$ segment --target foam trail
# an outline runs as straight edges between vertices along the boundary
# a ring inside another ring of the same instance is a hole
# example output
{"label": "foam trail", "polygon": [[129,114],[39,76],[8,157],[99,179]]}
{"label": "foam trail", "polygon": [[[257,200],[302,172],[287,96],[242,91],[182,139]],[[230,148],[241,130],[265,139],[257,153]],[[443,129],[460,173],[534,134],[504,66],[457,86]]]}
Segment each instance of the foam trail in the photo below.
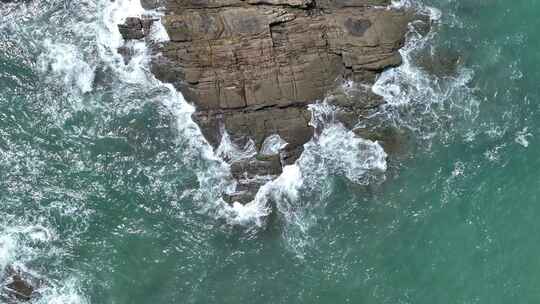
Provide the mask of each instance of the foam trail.
{"label": "foam trail", "polygon": [[266,138],[262,145],[261,152],[260,150],[261,155],[266,155],[268,156],[275,155],[279,154],[280,150],[286,147],[287,143],[286,141],[281,138],[277,133]]}
{"label": "foam trail", "polygon": [[220,145],[219,146],[216,151],[216,154],[220,157],[224,159],[233,160],[231,161],[246,159],[254,156],[257,154],[256,147],[254,141],[250,139],[244,146],[240,148],[232,142],[228,133],[224,129]]}
{"label": "foam trail", "polygon": [[[296,164],[287,170],[287,182],[273,184],[275,188],[265,187],[260,191],[280,192],[281,199],[276,200],[278,210],[286,221],[284,236],[287,242],[298,255],[302,256],[306,246],[315,245],[310,238],[308,231],[316,222],[317,209],[324,209],[327,203],[325,198],[329,190],[332,176],[342,176],[357,184],[364,185],[384,181],[387,168],[387,154],[379,143],[360,138],[334,119],[336,107],[323,102],[311,106],[312,118],[311,125],[317,130],[314,138],[305,145],[305,150]],[[384,72],[372,88],[374,92],[384,97],[388,105],[382,112],[387,123],[400,117],[387,116],[388,108],[392,109],[418,101],[417,97],[427,91],[424,99],[441,94],[433,89],[433,78],[415,66],[411,57],[416,50],[425,46],[434,34],[430,33],[430,37],[424,38],[412,27],[406,44],[400,52],[403,58],[402,66]],[[413,1],[394,1],[388,9],[401,8],[417,8]],[[432,23],[440,19],[440,12],[429,7],[425,12],[431,16]],[[457,86],[466,84],[470,76],[467,73],[454,84]],[[353,87],[353,84],[345,83],[344,87]],[[308,195],[310,198],[302,198],[299,194]]]}
{"label": "foam trail", "polygon": [[95,76],[95,68],[90,67],[90,65],[84,61],[76,46],[63,43],[53,43],[48,39],[44,41],[44,46],[47,50],[47,52],[42,54],[38,60],[42,73],[46,73],[50,71],[57,77],[61,77],[66,85],[66,87],[72,90],[78,90],[82,93],[89,93],[92,89],[92,83]]}
{"label": "foam trail", "polygon": [[[304,255],[306,249],[314,245],[308,231],[316,224],[319,211],[324,209],[327,203],[325,198],[332,183],[332,177],[341,176],[357,184],[366,185],[376,181],[383,181],[387,166],[387,155],[379,143],[363,139],[357,136],[334,119],[335,107],[323,102],[311,106],[312,117],[311,124],[318,131],[312,140],[304,145],[305,150],[295,164],[285,167],[282,174],[275,180],[264,185],[259,191],[254,201],[243,207],[238,206],[248,217],[268,215],[259,211],[268,208],[269,200],[275,205],[285,226],[283,236],[286,243],[300,258]],[[259,213],[253,212],[258,209]]]}
{"label": "foam trail", "polygon": [[268,201],[278,202],[282,202],[286,200],[297,200],[299,196],[299,191],[303,183],[302,173],[298,165],[294,164],[283,168],[283,172],[277,179],[269,181],[259,189],[254,200],[244,205],[236,202],[231,206],[223,204],[222,214],[227,214],[232,224],[243,225],[249,227],[262,227],[265,223],[265,219],[272,211]]}
{"label": "foam trail", "polygon": [[18,263],[22,265],[44,254],[36,248],[42,245],[46,246],[55,239],[55,235],[52,230],[41,225],[35,225],[20,223],[17,224],[12,223],[0,225],[0,265],[1,269],[5,269],[5,267],[14,263]]}
{"label": "foam trail", "polygon": [[[406,43],[399,51],[402,58],[402,64],[396,68],[389,69],[382,73],[372,88],[373,92],[383,97],[388,104],[392,106],[396,106],[408,104],[418,95],[423,91],[425,95],[435,95],[433,87],[433,80],[431,76],[416,66],[413,62],[412,57],[414,51],[424,48],[429,42],[433,38],[434,32],[430,32],[427,36],[423,36],[414,29],[414,27],[410,27]],[[432,22],[437,22],[440,18],[440,12],[435,9],[431,8],[429,9],[424,9],[424,13],[428,14]],[[408,1],[400,1],[393,4],[396,8],[409,7],[413,5]]]}
{"label": "foam trail", "polygon": [[316,149],[318,154],[320,154],[326,168],[336,174],[342,175],[354,182],[360,184],[369,184],[368,172],[373,171],[378,171],[382,172],[386,171],[387,167],[386,159],[387,155],[379,143],[363,139],[357,136],[351,131],[347,129],[342,125],[337,123],[325,128],[319,138],[317,143],[309,143],[307,149],[308,153]]}
{"label": "foam trail", "polygon": [[1,234],[0,237],[0,272],[3,272],[6,268],[8,266],[15,262],[16,253],[17,245],[17,241],[11,235],[7,234]]}
{"label": "foam trail", "polygon": [[529,146],[529,142],[528,138],[533,136],[532,133],[529,132],[527,126],[520,131],[516,133],[515,142],[522,146],[526,148]]}
{"label": "foam trail", "polygon": [[73,279],[68,279],[64,284],[47,289],[42,292],[42,296],[37,300],[36,304],[86,304],[90,303],[89,300],[82,296],[81,297],[82,292],[77,281]]}

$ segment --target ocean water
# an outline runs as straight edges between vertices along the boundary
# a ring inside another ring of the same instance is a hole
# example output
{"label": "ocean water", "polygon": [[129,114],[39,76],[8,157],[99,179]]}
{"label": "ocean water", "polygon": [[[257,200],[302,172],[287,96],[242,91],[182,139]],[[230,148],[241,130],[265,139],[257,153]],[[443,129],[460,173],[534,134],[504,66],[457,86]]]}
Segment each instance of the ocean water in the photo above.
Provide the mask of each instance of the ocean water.
{"label": "ocean water", "polygon": [[[381,143],[357,137],[330,118],[336,109],[322,102],[312,107],[313,124],[323,129],[321,135],[306,145],[306,151],[295,166],[287,167],[280,178],[262,188],[255,201],[246,206],[224,204],[220,192],[233,184],[226,165],[215,156],[190,118],[193,108],[169,85],[158,82],[149,72],[146,46],[135,42],[136,56],[127,66],[115,49],[123,43],[115,25],[125,18],[146,13],[159,17],[159,12],[144,12],[137,0],[83,0],[79,1],[33,0],[16,3],[0,3],[0,270],[11,264],[44,281],[33,303],[69,304],[90,303],[140,304],[155,303],[431,303],[535,303],[540,301],[540,243],[539,232],[540,197],[539,87],[540,41],[538,37],[540,3],[532,0],[415,0],[396,2],[394,6],[410,6],[432,16],[432,31],[421,37],[416,26],[411,25],[401,67],[384,72],[372,90],[384,97],[388,104],[365,123],[374,128],[388,126],[401,135],[397,152],[385,151]],[[152,36],[156,43],[168,39],[162,28],[156,27]],[[250,153],[225,143],[219,153]],[[267,199],[276,203],[268,209]],[[346,84],[353,91],[356,84]]]}

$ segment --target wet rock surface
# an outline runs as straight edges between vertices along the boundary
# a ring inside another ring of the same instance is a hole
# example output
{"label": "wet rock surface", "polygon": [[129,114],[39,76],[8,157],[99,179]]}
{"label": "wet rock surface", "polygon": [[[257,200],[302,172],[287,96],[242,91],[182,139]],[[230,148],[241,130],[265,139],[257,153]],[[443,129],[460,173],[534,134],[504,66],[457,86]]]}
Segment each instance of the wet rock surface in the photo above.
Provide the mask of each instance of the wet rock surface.
{"label": "wet rock surface", "polygon": [[[230,195],[231,200],[246,202],[252,199],[261,182],[256,176],[272,178],[280,174],[283,166],[294,163],[302,153],[304,144],[312,138],[314,130],[309,124],[312,117],[307,105],[322,100],[347,81],[372,85],[380,71],[401,64],[401,59],[398,50],[403,45],[408,23],[416,17],[414,12],[386,8],[390,0],[191,0],[145,0],[142,5],[149,9],[160,7],[165,11],[161,20],[170,37],[170,41],[153,47],[152,71],[158,79],[174,85],[197,108],[194,117],[207,141],[216,149],[220,144],[225,131],[235,145],[241,146],[251,139],[259,153],[267,137],[279,135],[287,144],[270,159],[260,159],[260,154],[232,162],[232,174],[239,182],[237,192]],[[382,100],[367,89],[352,96],[345,94],[328,100],[344,109],[338,118],[350,126],[363,115],[381,104]],[[141,19],[131,18],[119,27],[124,39],[144,39],[148,30]]]}

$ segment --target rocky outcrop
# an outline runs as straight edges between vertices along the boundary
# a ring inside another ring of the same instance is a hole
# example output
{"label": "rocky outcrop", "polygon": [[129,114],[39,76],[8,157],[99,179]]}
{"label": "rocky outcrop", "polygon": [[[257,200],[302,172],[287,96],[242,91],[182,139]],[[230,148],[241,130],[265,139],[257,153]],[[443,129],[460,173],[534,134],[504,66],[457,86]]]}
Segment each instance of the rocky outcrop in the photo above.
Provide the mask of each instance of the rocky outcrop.
{"label": "rocky outcrop", "polygon": [[[171,41],[154,46],[152,70],[158,79],[174,85],[196,108],[194,119],[199,125],[204,136],[214,148],[218,148],[225,132],[236,147],[255,146],[254,152],[244,159],[229,159],[234,177],[239,181],[237,192],[231,195],[232,200],[247,201],[252,199],[261,183],[280,174],[283,166],[294,163],[302,153],[304,144],[312,138],[314,130],[309,124],[311,117],[307,105],[323,99],[347,80],[371,84],[382,70],[400,64],[401,60],[398,50],[403,44],[408,23],[414,18],[414,13],[386,8],[390,0],[144,0],[143,5],[147,8],[163,7],[165,14],[161,20],[169,35]],[[340,117],[349,124],[367,111],[380,105],[382,101],[367,89],[356,96],[334,94],[337,98],[329,99],[345,109]],[[125,39],[143,39],[148,31],[144,20],[129,19],[120,29]],[[286,143],[273,150],[274,155],[263,154],[265,139],[278,137]]]}

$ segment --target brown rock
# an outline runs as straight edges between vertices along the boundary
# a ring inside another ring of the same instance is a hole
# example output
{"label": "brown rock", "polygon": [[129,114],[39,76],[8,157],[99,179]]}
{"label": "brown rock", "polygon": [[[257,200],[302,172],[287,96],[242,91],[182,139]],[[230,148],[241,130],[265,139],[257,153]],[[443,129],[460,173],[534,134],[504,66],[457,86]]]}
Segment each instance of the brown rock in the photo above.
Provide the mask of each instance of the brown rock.
{"label": "brown rock", "polygon": [[[253,138],[259,150],[263,141],[270,135],[277,134],[288,143],[281,153],[280,162],[270,165],[254,160],[232,165],[235,177],[254,174],[275,176],[281,172],[281,166],[292,163],[300,156],[304,145],[313,136],[313,130],[309,125],[311,115],[306,105],[322,99],[345,79],[371,84],[378,73],[387,68],[401,64],[401,59],[398,50],[403,44],[408,23],[415,17],[411,12],[391,10],[379,6],[390,4],[389,0],[173,0],[157,1],[146,0],[142,3],[149,8],[164,6],[166,13],[162,20],[171,40],[156,47],[151,69],[159,80],[173,84],[197,108],[194,118],[201,128],[203,134],[214,148],[221,142],[221,130],[226,130],[234,143]],[[380,100],[367,94],[354,100],[348,99],[343,117],[349,120],[361,114],[363,110],[380,104]],[[129,20],[120,29],[125,39],[142,39],[143,26],[135,20]]]}

